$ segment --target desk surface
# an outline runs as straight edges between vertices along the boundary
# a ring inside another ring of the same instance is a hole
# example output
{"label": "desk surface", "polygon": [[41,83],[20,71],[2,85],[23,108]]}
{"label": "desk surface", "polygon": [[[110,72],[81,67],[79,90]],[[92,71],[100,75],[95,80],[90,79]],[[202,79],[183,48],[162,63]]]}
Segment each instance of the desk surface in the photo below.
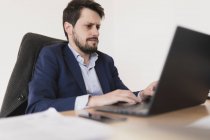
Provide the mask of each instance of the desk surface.
{"label": "desk surface", "polygon": [[[136,140],[141,138],[142,139],[156,140],[160,139],[181,140],[179,139],[187,140],[210,139],[210,127],[206,128],[201,126],[196,125],[193,126],[191,125],[200,120],[204,121],[204,126],[210,126],[210,100],[207,100],[205,103],[199,106],[189,108],[171,112],[162,114],[149,117],[142,117],[136,116],[122,115],[110,113],[101,112],[97,112],[89,108],[87,111],[105,115],[109,115],[115,117],[126,117],[127,119],[126,121],[106,123],[111,126],[115,132],[111,140],[125,140],[129,139]],[[61,114],[68,116],[78,116],[76,115],[82,111],[68,111]]]}

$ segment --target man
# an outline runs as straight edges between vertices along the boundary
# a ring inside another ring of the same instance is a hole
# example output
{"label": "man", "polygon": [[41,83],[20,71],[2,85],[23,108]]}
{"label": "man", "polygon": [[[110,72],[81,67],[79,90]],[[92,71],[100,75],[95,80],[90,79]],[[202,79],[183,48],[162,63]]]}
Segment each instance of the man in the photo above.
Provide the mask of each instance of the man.
{"label": "man", "polygon": [[64,10],[63,15],[63,27],[67,38],[69,42],[68,44],[54,44],[48,47],[44,47],[40,53],[37,61],[33,77],[29,85],[29,90],[28,105],[26,113],[30,113],[42,111],[52,107],[59,111],[63,111],[76,109],[83,109],[89,107],[108,105],[122,101],[131,104],[135,104],[144,100],[144,97],[151,96],[157,83],[153,83],[140,92],[133,93],[127,88],[119,78],[117,69],[114,65],[114,61],[111,57],[97,50],[100,25],[101,25],[101,21],[104,15],[104,9],[97,3],[91,0],[72,0]]}

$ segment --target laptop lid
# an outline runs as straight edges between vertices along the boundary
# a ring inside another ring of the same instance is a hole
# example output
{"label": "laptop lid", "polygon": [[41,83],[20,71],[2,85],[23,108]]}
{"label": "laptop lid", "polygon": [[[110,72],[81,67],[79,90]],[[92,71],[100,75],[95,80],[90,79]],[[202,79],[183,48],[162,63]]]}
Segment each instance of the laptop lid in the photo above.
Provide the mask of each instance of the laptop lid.
{"label": "laptop lid", "polygon": [[106,106],[98,107],[94,108],[99,111],[105,111],[119,113],[123,114],[138,115],[153,115],[193,106],[198,105],[204,103],[207,98],[210,87],[210,36],[193,30],[178,26],[177,28],[163,68],[158,84],[158,86],[153,97],[151,98],[149,103],[144,104],[140,104],[130,106],[118,105],[112,105]]}
{"label": "laptop lid", "polygon": [[198,105],[204,103],[207,97],[210,86],[210,36],[193,30],[178,26],[175,33],[168,55],[163,68],[155,94],[152,99],[150,105],[148,114],[156,114],[175,110],[193,106]]}

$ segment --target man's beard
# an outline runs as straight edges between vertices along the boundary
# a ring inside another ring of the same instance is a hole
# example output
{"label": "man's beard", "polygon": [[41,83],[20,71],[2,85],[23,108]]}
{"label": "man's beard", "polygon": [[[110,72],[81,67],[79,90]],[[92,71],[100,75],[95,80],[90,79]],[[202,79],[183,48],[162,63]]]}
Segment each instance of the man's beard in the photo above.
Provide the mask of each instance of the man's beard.
{"label": "man's beard", "polygon": [[89,54],[93,53],[97,51],[98,40],[98,38],[97,37],[87,38],[86,41],[93,40],[97,40],[96,42],[91,45],[90,45],[87,43],[84,44],[86,45],[82,45],[82,44],[77,36],[75,32],[73,32],[73,39],[77,47],[84,53]]}

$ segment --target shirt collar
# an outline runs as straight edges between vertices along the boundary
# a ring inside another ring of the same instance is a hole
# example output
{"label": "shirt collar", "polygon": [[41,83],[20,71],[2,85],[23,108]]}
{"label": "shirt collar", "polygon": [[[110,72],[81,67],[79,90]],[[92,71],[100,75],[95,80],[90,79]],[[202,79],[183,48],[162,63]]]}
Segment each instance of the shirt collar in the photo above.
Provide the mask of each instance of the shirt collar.
{"label": "shirt collar", "polygon": [[77,52],[76,51],[73,47],[72,48],[70,44],[68,44],[69,47],[76,59],[78,63],[85,66],[89,68],[93,68],[95,66],[95,62],[96,62],[98,58],[98,54],[96,52],[91,54],[90,57],[89,64],[87,65],[88,64],[84,64],[84,59],[85,58],[81,57],[81,55]]}

